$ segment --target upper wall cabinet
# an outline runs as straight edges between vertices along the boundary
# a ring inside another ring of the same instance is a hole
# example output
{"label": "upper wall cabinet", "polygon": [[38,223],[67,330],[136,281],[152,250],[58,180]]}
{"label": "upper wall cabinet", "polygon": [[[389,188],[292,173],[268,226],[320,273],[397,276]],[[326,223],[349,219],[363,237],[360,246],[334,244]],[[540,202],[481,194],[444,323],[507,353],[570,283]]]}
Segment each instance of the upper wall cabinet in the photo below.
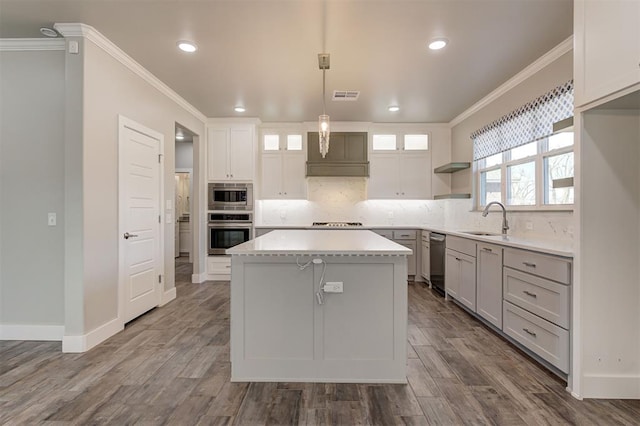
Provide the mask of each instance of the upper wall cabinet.
{"label": "upper wall cabinet", "polygon": [[276,131],[267,131],[262,131],[261,142],[261,172],[262,174],[260,199],[306,199],[305,156],[302,132]]}
{"label": "upper wall cabinet", "polygon": [[429,139],[427,134],[404,135],[403,137],[393,134],[373,134],[370,153],[370,177],[368,187],[368,199],[428,199],[432,198],[431,189],[431,159],[429,151]]}
{"label": "upper wall cabinet", "polygon": [[360,176],[364,177],[369,176],[369,162],[367,156],[367,132],[332,132],[330,136],[329,151],[324,159],[319,152],[319,137],[318,132],[309,132],[307,137],[309,149],[308,148],[307,176],[327,176],[350,177]]}
{"label": "upper wall cabinet", "polygon": [[208,128],[207,151],[208,165],[207,163],[208,177],[208,181],[252,181],[254,178],[254,125],[232,125],[230,126],[218,125]]}
{"label": "upper wall cabinet", "polygon": [[574,62],[575,106],[579,107],[640,82],[640,0],[575,0],[574,5],[574,27],[575,41]]}

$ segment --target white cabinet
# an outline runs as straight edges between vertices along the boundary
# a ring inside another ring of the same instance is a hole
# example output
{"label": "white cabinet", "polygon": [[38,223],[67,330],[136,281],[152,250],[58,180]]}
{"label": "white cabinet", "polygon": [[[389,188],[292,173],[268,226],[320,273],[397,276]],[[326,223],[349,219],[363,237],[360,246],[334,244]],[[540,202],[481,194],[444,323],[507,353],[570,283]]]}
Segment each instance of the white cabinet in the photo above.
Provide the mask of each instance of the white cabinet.
{"label": "white cabinet", "polygon": [[424,153],[409,153],[401,151],[394,151],[387,153],[370,153],[370,175],[368,187],[368,199],[431,199],[430,171],[429,156]]}
{"label": "white cabinet", "polygon": [[419,255],[417,244],[417,230],[373,230],[380,235],[406,247],[412,250],[412,254],[407,257],[407,267],[409,276],[415,276],[417,273],[417,259]]}
{"label": "white cabinet", "polygon": [[575,35],[574,68],[575,100],[574,105],[578,107],[619,91],[640,82],[640,0],[575,0],[574,5],[574,31]]}
{"label": "white cabinet", "polygon": [[254,126],[250,125],[245,125],[239,126],[235,125],[233,126],[217,126],[208,128],[207,151],[207,159],[208,181],[252,181],[254,177]]}
{"label": "white cabinet", "polygon": [[262,160],[261,199],[306,199],[305,157],[304,153],[300,151],[278,151],[271,153],[262,153]]}
{"label": "white cabinet", "polygon": [[192,242],[192,235],[190,226],[190,222],[184,221],[179,221],[179,252],[182,253],[190,254],[191,250]]}
{"label": "white cabinet", "polygon": [[430,233],[427,231],[422,231],[421,236],[421,242],[422,246],[421,255],[421,274],[424,279],[429,282],[430,280]]}
{"label": "white cabinet", "polygon": [[445,292],[474,312],[476,311],[476,245],[475,241],[452,236],[448,236],[446,240],[445,279]]}
{"label": "white cabinet", "polygon": [[502,330],[502,317],[503,279],[502,275],[503,253],[502,248],[498,246],[479,242],[477,245],[477,312],[480,316]]}

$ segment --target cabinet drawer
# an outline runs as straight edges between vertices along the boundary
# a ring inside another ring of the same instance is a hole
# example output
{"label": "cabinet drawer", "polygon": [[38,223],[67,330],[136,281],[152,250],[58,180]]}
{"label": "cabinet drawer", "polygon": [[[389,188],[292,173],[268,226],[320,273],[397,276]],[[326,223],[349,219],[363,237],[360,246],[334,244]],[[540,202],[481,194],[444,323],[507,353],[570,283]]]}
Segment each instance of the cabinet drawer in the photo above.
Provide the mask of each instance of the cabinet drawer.
{"label": "cabinet drawer", "polygon": [[504,265],[519,270],[553,280],[567,285],[571,283],[571,261],[562,258],[516,249],[506,248],[504,251]]}
{"label": "cabinet drawer", "polygon": [[393,231],[391,230],[374,230],[372,231],[388,239],[393,239]]}
{"label": "cabinet drawer", "polygon": [[520,343],[539,356],[563,372],[568,373],[569,368],[569,333],[568,331],[534,315],[506,301],[503,303],[503,331],[509,336]]}
{"label": "cabinet drawer", "polygon": [[446,236],[446,248],[454,250],[459,252],[464,253],[475,258],[476,256],[476,242],[473,240],[451,236]]}
{"label": "cabinet drawer", "polygon": [[569,307],[570,287],[516,270],[506,267],[503,270],[503,295],[504,299],[541,317],[565,329],[569,329]]}
{"label": "cabinet drawer", "polygon": [[208,256],[207,261],[207,273],[210,274],[227,274],[227,275],[231,273],[231,258],[227,256]]}
{"label": "cabinet drawer", "polygon": [[393,239],[410,239],[415,240],[417,237],[417,231],[415,230],[394,230],[393,233]]}

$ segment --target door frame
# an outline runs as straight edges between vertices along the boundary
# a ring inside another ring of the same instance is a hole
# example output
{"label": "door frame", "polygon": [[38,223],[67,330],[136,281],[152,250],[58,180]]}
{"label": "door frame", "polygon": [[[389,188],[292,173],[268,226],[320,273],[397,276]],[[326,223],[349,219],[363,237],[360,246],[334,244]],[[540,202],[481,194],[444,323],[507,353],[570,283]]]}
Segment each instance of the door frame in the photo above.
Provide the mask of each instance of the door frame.
{"label": "door frame", "polygon": [[121,196],[124,187],[123,168],[124,153],[123,144],[125,137],[125,130],[130,129],[158,140],[160,157],[159,168],[159,188],[158,209],[160,217],[158,254],[160,274],[163,278],[161,283],[156,283],[157,307],[161,304],[166,280],[164,255],[165,247],[165,220],[164,216],[165,194],[164,135],[122,115],[118,115],[118,316],[118,320],[123,328],[125,323],[124,318],[126,300],[125,295],[126,291],[125,268],[125,240],[121,237],[126,231],[124,224],[126,214]]}

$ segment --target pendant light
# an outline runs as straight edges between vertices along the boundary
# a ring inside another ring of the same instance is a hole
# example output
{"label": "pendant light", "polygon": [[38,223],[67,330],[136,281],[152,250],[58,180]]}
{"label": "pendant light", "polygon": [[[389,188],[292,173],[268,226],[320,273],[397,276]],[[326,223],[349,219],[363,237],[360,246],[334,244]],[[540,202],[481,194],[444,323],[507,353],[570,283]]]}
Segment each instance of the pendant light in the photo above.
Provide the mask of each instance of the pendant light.
{"label": "pendant light", "polygon": [[330,68],[330,55],[326,53],[320,53],[318,56],[319,67],[323,73],[323,90],[322,94],[323,106],[323,113],[319,117],[319,149],[323,159],[325,158],[329,150],[330,128],[330,119],[328,115],[326,115],[326,102],[325,98],[326,84],[325,74],[326,70]]}

